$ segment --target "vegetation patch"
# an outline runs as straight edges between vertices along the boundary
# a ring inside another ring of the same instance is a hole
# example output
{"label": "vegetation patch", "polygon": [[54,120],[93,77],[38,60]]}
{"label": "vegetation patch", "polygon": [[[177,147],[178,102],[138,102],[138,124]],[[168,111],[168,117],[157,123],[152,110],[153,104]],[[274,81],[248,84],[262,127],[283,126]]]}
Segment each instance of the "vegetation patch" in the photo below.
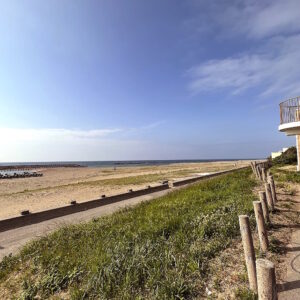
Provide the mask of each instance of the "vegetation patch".
{"label": "vegetation patch", "polygon": [[[296,183],[300,183],[300,173],[294,171],[282,169],[281,167],[277,166],[273,166],[271,169],[271,171],[274,177],[274,179],[280,183]],[[284,185],[287,186],[286,184]]]}
{"label": "vegetation patch", "polygon": [[252,191],[256,183],[251,175],[251,170],[247,169],[238,171],[196,184],[191,187],[179,190],[162,197],[84,224],[68,226],[27,245],[18,256],[4,259],[0,266],[0,285],[3,295],[14,295],[15,298],[32,299],[37,296],[43,299],[64,294],[68,298],[77,299],[185,299],[205,295],[206,282],[210,274],[209,262],[231,244],[232,239],[239,234],[238,214],[249,214],[253,222],[252,203],[255,197]]}
{"label": "vegetation patch", "polygon": [[291,147],[286,151],[284,152],[279,156],[273,159],[272,160],[272,165],[279,165],[296,164],[297,162],[297,152],[296,147]]}

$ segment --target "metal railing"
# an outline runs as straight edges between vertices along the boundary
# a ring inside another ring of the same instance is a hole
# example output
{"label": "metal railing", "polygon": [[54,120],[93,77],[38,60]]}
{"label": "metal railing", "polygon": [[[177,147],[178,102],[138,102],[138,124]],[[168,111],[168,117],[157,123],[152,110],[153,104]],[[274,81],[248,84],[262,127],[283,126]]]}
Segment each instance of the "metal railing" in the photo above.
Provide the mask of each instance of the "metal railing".
{"label": "metal railing", "polygon": [[287,123],[300,121],[300,96],[293,98],[284,101],[280,103],[280,124],[284,124]]}

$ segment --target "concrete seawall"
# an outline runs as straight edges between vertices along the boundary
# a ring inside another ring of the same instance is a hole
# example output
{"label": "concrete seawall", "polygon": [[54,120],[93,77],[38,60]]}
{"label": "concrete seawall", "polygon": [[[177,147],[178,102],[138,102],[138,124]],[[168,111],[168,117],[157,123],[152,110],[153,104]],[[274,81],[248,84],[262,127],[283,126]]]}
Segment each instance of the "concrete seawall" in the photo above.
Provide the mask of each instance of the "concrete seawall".
{"label": "concrete seawall", "polygon": [[22,216],[13,217],[8,219],[0,220],[0,232],[6,231],[12,229],[18,228],[24,226],[39,223],[48,220],[67,215],[86,210],[106,205],[136,197],[149,194],[156,192],[165,190],[170,188],[168,184],[159,185],[125,193],[107,197],[74,204],[70,204],[70,205],[33,213]]}

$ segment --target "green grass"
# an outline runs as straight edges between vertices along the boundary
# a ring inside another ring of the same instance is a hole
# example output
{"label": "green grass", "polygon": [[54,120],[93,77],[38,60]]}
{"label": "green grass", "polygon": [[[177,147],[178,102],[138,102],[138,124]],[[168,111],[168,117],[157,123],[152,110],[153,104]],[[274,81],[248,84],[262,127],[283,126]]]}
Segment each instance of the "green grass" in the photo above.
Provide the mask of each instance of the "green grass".
{"label": "green grass", "polygon": [[235,291],[235,295],[236,299],[245,300],[257,300],[258,298],[259,297],[248,288],[240,288]]}
{"label": "green grass", "polygon": [[44,299],[62,292],[67,292],[71,299],[186,299],[196,297],[205,289],[205,281],[210,272],[208,262],[229,245],[239,233],[238,214],[252,214],[252,202],[255,197],[251,190],[256,184],[251,175],[251,171],[248,169],[221,176],[169,194],[165,196],[84,224],[65,227],[48,236],[28,244],[17,257],[6,258],[0,265],[0,284],[22,299],[32,299],[37,295]]}
{"label": "green grass", "polygon": [[280,169],[280,167],[275,166],[271,168],[271,171],[274,176],[274,179],[279,182],[284,182],[284,183],[288,182],[293,183],[300,183],[300,173],[298,172],[286,170]]}

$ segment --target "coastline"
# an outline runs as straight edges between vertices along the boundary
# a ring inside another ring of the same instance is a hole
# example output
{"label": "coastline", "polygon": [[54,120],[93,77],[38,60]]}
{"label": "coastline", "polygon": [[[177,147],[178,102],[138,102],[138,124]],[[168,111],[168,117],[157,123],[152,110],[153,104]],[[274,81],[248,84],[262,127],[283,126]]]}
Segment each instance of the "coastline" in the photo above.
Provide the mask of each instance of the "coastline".
{"label": "coastline", "polygon": [[130,160],[96,161],[64,161],[42,162],[0,162],[0,170],[6,170],[10,169],[15,170],[24,169],[47,168],[75,167],[98,167],[102,168],[109,167],[130,167],[153,166],[158,166],[176,164],[204,163],[219,162],[249,161],[254,160],[261,160],[257,158],[250,158],[244,159],[234,158],[232,159],[192,159],[160,160]]}
{"label": "coastline", "polygon": [[68,168],[41,168],[37,171],[44,173],[42,177],[23,178],[6,180],[2,180],[0,186],[0,219],[6,218],[19,215],[20,211],[28,209],[33,212],[52,208],[68,204],[75,199],[78,203],[87,201],[98,197],[104,194],[107,196],[126,192],[130,189],[140,189],[150,185],[161,183],[163,180],[173,181],[200,175],[206,173],[211,173],[250,164],[249,161],[220,161],[218,162],[183,163],[149,166],[129,166],[117,168],[111,167]]}

